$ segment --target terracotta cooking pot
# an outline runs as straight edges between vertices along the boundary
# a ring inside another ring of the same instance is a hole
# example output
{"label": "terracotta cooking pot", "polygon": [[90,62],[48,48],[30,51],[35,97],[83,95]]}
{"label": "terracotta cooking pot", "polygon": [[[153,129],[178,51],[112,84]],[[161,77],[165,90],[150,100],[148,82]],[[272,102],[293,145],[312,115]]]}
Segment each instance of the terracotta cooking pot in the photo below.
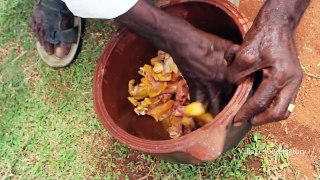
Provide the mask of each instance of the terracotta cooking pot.
{"label": "terracotta cooking pot", "polygon": [[[238,110],[244,103],[248,97],[253,83],[252,79],[248,79],[237,87],[232,98],[216,117],[213,121],[187,135],[174,139],[170,139],[160,123],[156,123],[151,117],[145,116],[137,116],[133,110],[134,108],[128,100],[128,82],[132,79],[139,80],[138,69],[145,64],[150,63],[150,59],[156,55],[157,49],[141,37],[123,28],[109,41],[97,66],[94,79],[94,84],[93,88],[95,108],[99,118],[104,126],[117,140],[133,149],[147,153],[165,160],[173,162],[197,164],[206,161],[214,160],[224,152],[238,144],[239,142],[251,128],[250,123],[245,123],[240,127],[236,128],[231,125],[233,118]],[[209,32],[230,40],[236,43],[241,43],[242,39],[248,28],[246,19],[242,14],[238,12],[237,8],[227,1],[221,0],[172,0],[162,4],[162,9],[169,13],[183,18],[199,29]]]}

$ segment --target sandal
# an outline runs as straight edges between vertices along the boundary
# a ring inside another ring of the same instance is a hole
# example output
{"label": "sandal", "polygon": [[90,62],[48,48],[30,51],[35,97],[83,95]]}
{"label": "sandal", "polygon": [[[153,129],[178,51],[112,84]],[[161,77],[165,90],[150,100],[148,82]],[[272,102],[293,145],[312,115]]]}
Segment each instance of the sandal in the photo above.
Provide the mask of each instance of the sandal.
{"label": "sandal", "polygon": [[70,64],[77,55],[80,43],[82,27],[82,22],[80,17],[76,17],[70,12],[65,3],[60,0],[37,0],[35,5],[33,11],[31,22],[31,27],[33,31],[37,37],[36,47],[39,54],[45,63],[52,67],[64,67]]}

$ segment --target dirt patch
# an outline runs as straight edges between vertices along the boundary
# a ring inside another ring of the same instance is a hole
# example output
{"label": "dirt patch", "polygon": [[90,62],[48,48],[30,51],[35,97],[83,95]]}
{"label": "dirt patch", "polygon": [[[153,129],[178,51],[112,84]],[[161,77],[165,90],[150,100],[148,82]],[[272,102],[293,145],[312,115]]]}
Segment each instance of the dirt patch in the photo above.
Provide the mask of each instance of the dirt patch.
{"label": "dirt patch", "polygon": [[[126,177],[130,179],[152,179],[151,175],[149,176],[150,172],[152,168],[152,164],[147,162],[143,154],[128,148],[123,145],[119,142],[118,142],[113,138],[110,139],[108,137],[106,140],[98,141],[101,142],[97,144],[96,148],[101,150],[97,151],[102,153],[96,153],[93,158],[98,160],[97,166],[101,171],[103,176],[108,177],[108,174],[117,174],[116,177],[109,177],[112,179],[116,178],[117,179],[126,179]],[[92,177],[96,174],[91,174]],[[104,147],[106,149],[100,149]]]}
{"label": "dirt patch", "polygon": [[251,171],[258,172],[259,172],[261,167],[262,167],[262,163],[261,160],[257,159],[252,159],[250,160],[246,163],[248,167]]}
{"label": "dirt patch", "polygon": [[[320,153],[320,100],[320,79],[313,77],[320,74],[320,40],[318,37],[320,33],[320,15],[318,11],[320,8],[320,1],[315,0],[311,0],[311,4],[304,15],[296,31],[295,37],[296,41],[297,49],[302,66],[304,69],[306,74],[302,83],[296,102],[296,108],[291,116],[289,120],[258,127],[254,128],[254,131],[258,131],[266,135],[274,141],[280,142],[285,144],[290,152],[289,161],[296,174],[300,174],[299,178],[304,177],[313,178],[313,174],[315,170],[312,165],[312,161],[319,161]],[[242,0],[240,4],[240,11],[247,16],[249,21],[253,21],[256,15],[263,4],[264,0]]]}
{"label": "dirt patch", "polygon": [[301,61],[302,65],[306,67],[308,71],[314,74],[320,74],[320,40],[318,36],[320,35],[320,16],[319,12],[320,6],[320,1],[318,0],[311,0],[310,6],[309,6],[302,19],[296,31],[296,40],[297,48],[299,53],[299,57]]}
{"label": "dirt patch", "polygon": [[311,157],[316,157],[320,156],[320,140],[319,142],[320,136],[320,132],[310,129],[312,128],[300,124],[295,120],[288,121],[279,123],[274,123],[254,128],[254,131],[258,131],[262,133],[267,135],[274,140],[280,142],[285,143],[286,147],[293,151],[292,153],[297,154],[305,154]]}
{"label": "dirt patch", "polygon": [[[301,154],[296,154],[298,155],[290,156],[289,161],[289,162],[291,166],[294,170],[295,171],[301,174],[300,178],[306,177],[308,178],[313,177],[314,172],[315,174],[315,170],[314,166],[312,166],[313,161],[311,157],[310,159],[310,156]],[[303,160],[303,161],[300,160],[304,159]]]}
{"label": "dirt patch", "polygon": [[293,119],[297,120],[299,124],[303,124],[311,128],[320,132],[320,83],[320,79],[315,78],[311,77],[306,77],[303,82],[298,95],[297,100],[297,105],[295,111],[292,116],[291,119]]}
{"label": "dirt patch", "polygon": [[249,21],[253,22],[260,9],[263,5],[264,4],[264,0],[240,0],[240,4],[239,9],[241,13],[242,13],[247,17]]}
{"label": "dirt patch", "polygon": [[[97,157],[95,157],[99,159],[98,166],[104,173],[112,173],[117,174],[115,173],[120,172],[119,179],[124,179],[127,177],[130,179],[149,179],[153,177],[149,176],[148,175],[150,171],[149,166],[145,166],[146,161],[139,157],[141,157],[141,153],[131,150],[130,150],[127,157],[125,158],[120,157],[117,153],[112,152],[108,151],[109,152],[103,152],[101,156]],[[112,164],[110,168],[110,162],[110,161],[114,161],[111,163],[115,165],[114,167]],[[132,167],[127,165],[130,163],[134,166]],[[104,156],[104,155],[108,155],[109,156]],[[142,161],[144,161],[143,163],[142,165]]]}

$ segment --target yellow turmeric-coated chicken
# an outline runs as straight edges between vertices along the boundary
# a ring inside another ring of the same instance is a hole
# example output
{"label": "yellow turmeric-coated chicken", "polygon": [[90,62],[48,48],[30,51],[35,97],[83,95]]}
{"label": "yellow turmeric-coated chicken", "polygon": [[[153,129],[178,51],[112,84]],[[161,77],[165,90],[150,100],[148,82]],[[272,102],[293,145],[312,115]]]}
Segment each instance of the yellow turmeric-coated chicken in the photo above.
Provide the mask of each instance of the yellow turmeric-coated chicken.
{"label": "yellow turmeric-coated chicken", "polygon": [[212,120],[213,116],[209,113],[206,112],[206,106],[199,102],[190,103],[189,93],[189,89],[186,81],[183,77],[174,61],[170,55],[162,51],[158,51],[158,56],[151,59],[151,65],[147,64],[140,68],[138,72],[142,76],[140,84],[135,85],[135,80],[129,80],[128,89],[130,96],[128,99],[135,107],[134,111],[135,111],[137,115],[148,115],[153,117],[157,122],[161,122],[171,138],[176,138],[190,132],[200,126],[204,125]]}

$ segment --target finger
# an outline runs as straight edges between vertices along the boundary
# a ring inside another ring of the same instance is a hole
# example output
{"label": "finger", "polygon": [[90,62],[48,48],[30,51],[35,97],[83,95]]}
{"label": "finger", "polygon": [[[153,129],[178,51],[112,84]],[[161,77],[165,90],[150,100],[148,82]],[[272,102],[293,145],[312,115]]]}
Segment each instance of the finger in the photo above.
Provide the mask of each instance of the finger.
{"label": "finger", "polygon": [[217,66],[215,70],[216,74],[216,78],[213,80],[216,82],[223,82],[227,79],[225,78],[226,76],[226,67],[224,64],[222,65]]}
{"label": "finger", "polygon": [[220,110],[221,100],[220,102],[221,98],[220,97],[222,88],[220,88],[224,85],[223,83],[219,83],[214,81],[210,82],[207,82],[206,87],[207,92],[208,96],[206,100],[209,100],[209,105],[207,111],[212,113],[213,114],[218,114]]}
{"label": "finger", "polygon": [[46,49],[46,52],[50,55],[54,53],[54,45],[50,43],[46,42],[44,42],[44,46],[43,44],[45,51]]}
{"label": "finger", "polygon": [[50,43],[46,41],[46,34],[47,36],[45,29],[44,30],[44,25],[38,24],[38,28],[39,30],[37,36],[40,43],[44,48],[46,52],[50,55],[54,54],[55,49],[55,45]]}
{"label": "finger", "polygon": [[270,107],[264,112],[259,114],[252,119],[251,122],[254,125],[260,125],[272,122],[274,122],[287,119],[290,115],[288,108],[290,104],[294,104],[298,90],[298,86],[294,84],[289,84],[289,85],[283,88],[273,101]]}
{"label": "finger", "polygon": [[42,46],[45,46],[45,35],[46,33],[44,29],[41,25],[37,24],[37,31],[36,35],[38,39],[38,40]]}
{"label": "finger", "polygon": [[198,79],[189,78],[188,77],[187,82],[189,89],[191,102],[196,101],[204,102],[206,99],[207,95],[205,91],[206,88],[205,87],[202,83],[200,83]]}
{"label": "finger", "polygon": [[239,122],[247,121],[256,115],[266,110],[268,106],[269,106],[276,95],[279,91],[274,84],[270,79],[264,79],[253,96],[253,97],[248,100],[239,111],[235,117],[233,121],[239,125]]}
{"label": "finger", "polygon": [[225,60],[226,59],[228,66],[230,66],[234,60],[237,52],[238,52],[241,46],[236,44],[230,47],[229,48],[226,52],[224,56]]}
{"label": "finger", "polygon": [[234,45],[231,41],[224,39],[220,38],[220,39],[219,41],[215,41],[215,49],[220,50],[218,51],[223,51],[224,54],[230,47]]}
{"label": "finger", "polygon": [[268,67],[258,63],[262,61],[261,60],[259,56],[255,50],[251,48],[243,50],[239,50],[230,66],[228,68],[227,73],[226,71],[227,78],[230,82],[235,83],[239,83],[253,73],[257,71]]}
{"label": "finger", "polygon": [[207,111],[212,113],[213,114],[218,114],[218,113],[220,109],[220,99],[221,87],[225,84],[221,84],[214,81],[205,81],[197,79],[193,79],[195,80],[190,83],[188,80],[188,84],[190,92],[191,102],[196,101],[197,101],[201,102],[205,104],[209,103],[208,106]]}
{"label": "finger", "polygon": [[221,52],[212,53],[210,57],[209,58],[211,61],[211,63],[208,63],[207,67],[208,69],[208,75],[205,77],[204,78],[210,81],[212,80],[215,82],[221,82],[225,81],[226,69],[226,65],[223,63],[224,59],[224,52],[220,51]]}
{"label": "finger", "polygon": [[61,42],[57,44],[54,47],[54,53],[57,57],[62,58],[66,56],[67,56],[70,51],[71,47],[71,44],[63,42]]}
{"label": "finger", "polygon": [[200,31],[199,30],[200,34],[202,34],[208,38],[209,40],[213,42],[214,46],[214,50],[219,51],[226,51],[229,47],[233,45],[234,44],[230,41],[214,35],[206,32]]}
{"label": "finger", "polygon": [[36,33],[36,22],[34,17],[32,16],[30,21],[30,25],[32,32]]}

